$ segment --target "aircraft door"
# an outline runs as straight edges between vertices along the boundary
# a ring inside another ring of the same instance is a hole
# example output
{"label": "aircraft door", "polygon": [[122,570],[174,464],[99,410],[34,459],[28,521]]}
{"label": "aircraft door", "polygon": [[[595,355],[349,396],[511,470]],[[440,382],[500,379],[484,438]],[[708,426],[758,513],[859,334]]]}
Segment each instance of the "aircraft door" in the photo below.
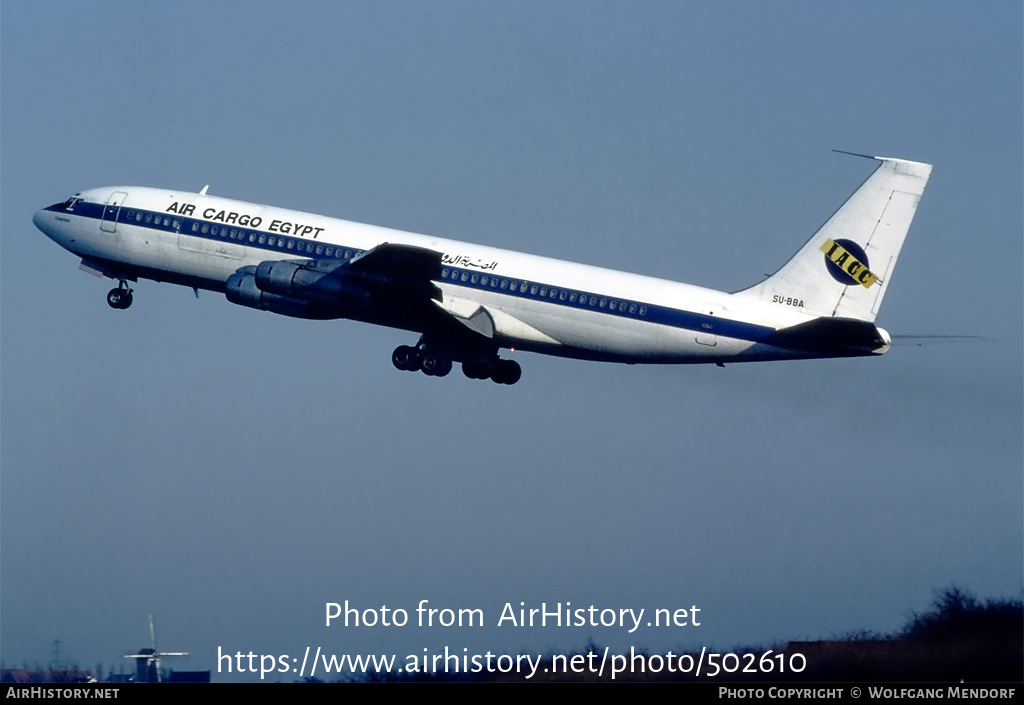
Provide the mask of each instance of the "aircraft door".
{"label": "aircraft door", "polygon": [[103,210],[100,226],[102,231],[114,233],[115,232],[117,216],[122,205],[128,193],[116,191],[111,194],[106,203]]}
{"label": "aircraft door", "polygon": [[712,317],[720,317],[723,311],[722,307],[716,304],[706,303],[701,311],[704,317],[700,325],[700,329],[696,331],[695,340],[699,344],[714,348],[717,345],[718,339],[715,329],[716,325]]}

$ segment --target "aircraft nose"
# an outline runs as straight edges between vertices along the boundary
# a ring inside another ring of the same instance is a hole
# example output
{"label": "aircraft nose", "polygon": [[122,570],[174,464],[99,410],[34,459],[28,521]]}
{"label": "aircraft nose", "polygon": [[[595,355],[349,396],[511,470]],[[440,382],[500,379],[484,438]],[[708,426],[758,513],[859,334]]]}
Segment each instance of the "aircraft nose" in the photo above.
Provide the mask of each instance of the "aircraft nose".
{"label": "aircraft nose", "polygon": [[54,214],[48,209],[44,208],[36,212],[33,216],[33,224],[43,233],[51,239],[59,242],[59,238],[60,230],[54,218]]}

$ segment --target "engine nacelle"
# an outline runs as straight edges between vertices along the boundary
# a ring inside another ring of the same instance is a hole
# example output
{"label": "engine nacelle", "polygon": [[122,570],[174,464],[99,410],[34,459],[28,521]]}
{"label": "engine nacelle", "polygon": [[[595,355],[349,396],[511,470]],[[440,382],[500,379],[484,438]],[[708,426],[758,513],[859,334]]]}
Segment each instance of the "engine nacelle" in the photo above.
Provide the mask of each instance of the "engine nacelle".
{"label": "engine nacelle", "polygon": [[256,281],[256,267],[248,266],[238,270],[226,280],[226,298],[232,303],[291,317],[323,320],[343,317],[337,313],[318,305],[313,301],[278,295],[261,290]]}
{"label": "engine nacelle", "polygon": [[347,276],[337,269],[325,272],[317,269],[314,262],[312,267],[301,262],[283,261],[265,261],[257,266],[255,274],[255,283],[264,292],[297,299],[315,301],[324,305],[346,309],[356,308],[369,304],[371,297],[364,281],[357,277]]}

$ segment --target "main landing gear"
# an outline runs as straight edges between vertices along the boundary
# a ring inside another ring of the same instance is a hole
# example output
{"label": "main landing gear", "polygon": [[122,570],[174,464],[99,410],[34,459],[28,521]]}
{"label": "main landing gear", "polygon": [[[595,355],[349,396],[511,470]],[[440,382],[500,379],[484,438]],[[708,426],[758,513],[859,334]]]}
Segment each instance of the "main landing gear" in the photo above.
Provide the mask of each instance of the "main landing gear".
{"label": "main landing gear", "polygon": [[[453,365],[452,359],[442,351],[422,342],[415,347],[402,345],[395,349],[392,356],[392,362],[397,369],[404,371],[420,371],[429,376],[443,377],[450,373]],[[520,365],[513,360],[502,360],[495,355],[492,359],[462,361],[462,368],[465,376],[471,379],[492,379],[495,383],[511,385],[519,381],[522,373]]]}
{"label": "main landing gear", "polygon": [[110,307],[116,309],[126,309],[132,304],[133,298],[132,289],[129,288],[125,280],[120,280],[118,287],[109,291],[107,295],[107,302]]}
{"label": "main landing gear", "polygon": [[492,379],[495,383],[511,385],[520,380],[522,373],[521,367],[517,362],[510,360],[503,360],[496,357],[494,359],[483,363],[466,361],[462,363],[463,372],[469,379]]}
{"label": "main landing gear", "polygon": [[428,376],[443,377],[450,373],[452,366],[452,360],[444,355],[426,348],[406,346],[400,346],[393,351],[392,362],[396,368],[403,371],[421,371]]}

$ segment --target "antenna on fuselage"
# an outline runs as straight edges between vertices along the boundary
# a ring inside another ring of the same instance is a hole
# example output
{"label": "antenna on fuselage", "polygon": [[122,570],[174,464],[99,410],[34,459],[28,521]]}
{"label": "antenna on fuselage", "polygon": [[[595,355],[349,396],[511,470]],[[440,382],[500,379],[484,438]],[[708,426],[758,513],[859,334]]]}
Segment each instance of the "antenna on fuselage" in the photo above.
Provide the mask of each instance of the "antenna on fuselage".
{"label": "antenna on fuselage", "polygon": [[203,187],[199,193],[201,195],[207,195],[207,191],[209,187],[209,183]]}
{"label": "antenna on fuselage", "polygon": [[[857,153],[850,151],[836,149],[832,149],[833,152],[847,155],[865,158],[875,160],[879,158],[870,155]],[[204,191],[205,194],[205,188]]]}

